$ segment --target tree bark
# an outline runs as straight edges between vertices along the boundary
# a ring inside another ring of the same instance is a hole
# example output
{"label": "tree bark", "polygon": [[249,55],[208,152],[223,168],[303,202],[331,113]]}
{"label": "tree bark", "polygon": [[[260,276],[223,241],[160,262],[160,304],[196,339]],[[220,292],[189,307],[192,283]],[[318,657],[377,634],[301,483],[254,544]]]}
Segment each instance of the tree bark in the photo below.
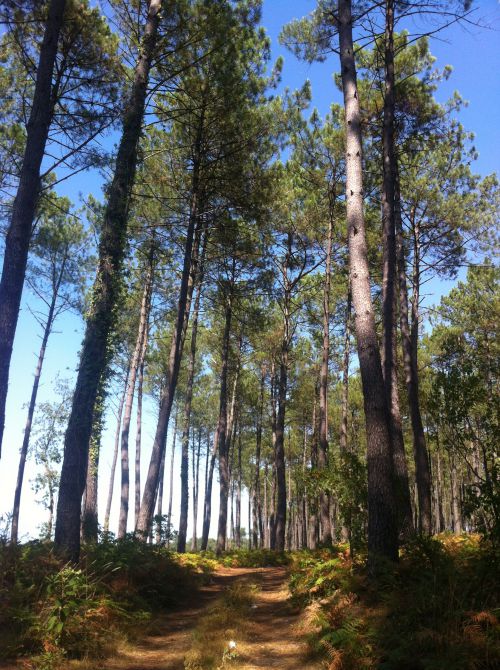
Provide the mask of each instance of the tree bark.
{"label": "tree bark", "polygon": [[17,193],[13,204],[11,220],[5,240],[3,268],[0,283],[0,455],[5,421],[5,410],[8,386],[10,364],[24,283],[33,222],[40,192],[40,168],[44,154],[54,110],[54,99],[52,87],[52,78],[57,55],[59,36],[63,23],[66,0],[51,0],[49,6],[43,39],[39,56],[34,93],[30,115],[26,129],[26,143],[20,173]]}
{"label": "tree bark", "polygon": [[[319,432],[318,466],[320,470],[326,471],[328,458],[328,375],[330,351],[330,295],[331,273],[331,262],[333,239],[333,213],[334,199],[330,204],[330,206],[324,281],[323,292],[323,333],[322,358],[320,371]],[[330,545],[332,541],[332,531],[330,521],[330,497],[326,491],[322,490],[320,494],[321,540],[324,545]]]}
{"label": "tree bark", "polygon": [[109,523],[111,507],[113,496],[114,484],[120,437],[122,416],[125,399],[128,383],[128,378],[130,371],[130,364],[126,373],[124,389],[118,406],[117,425],[115,435],[113,456],[110,474],[110,479],[103,528],[105,534],[109,533]]}
{"label": "tree bark", "polygon": [[171,522],[172,517],[173,495],[174,462],[178,419],[178,411],[176,407],[174,423],[174,429],[172,446],[170,467],[169,480],[169,499],[167,519],[168,530],[169,536],[168,534],[167,545],[169,548],[170,544]]}
{"label": "tree bark", "polygon": [[33,419],[36,403],[40,379],[48,341],[53,328],[57,299],[64,271],[65,264],[64,262],[55,285],[45,325],[34,378],[21,450],[15,492],[11,528],[11,543],[16,544],[18,540],[18,533],[20,506],[21,497],[25,466],[28,452]]}
{"label": "tree bark", "polygon": [[238,432],[238,449],[237,453],[238,461],[238,476],[236,492],[235,531],[236,546],[239,550],[241,547],[241,506],[242,484],[242,455],[241,432]]}
{"label": "tree bark", "polygon": [[198,260],[200,236],[199,213],[201,154],[201,146],[204,118],[202,113],[195,144],[189,219],[186,237],[183,268],[176,319],[169,356],[168,366],[164,389],[162,394],[159,414],[149,467],[136,528],[137,537],[146,539],[150,528],[152,520],[162,454],[164,448],[173,401],[177,383],[185,337],[188,325],[192,297],[198,270]]}
{"label": "tree bark", "polygon": [[226,296],[225,319],[225,323],[222,344],[222,361],[221,374],[219,414],[217,433],[219,445],[218,449],[219,454],[220,502],[216,551],[219,556],[225,550],[226,546],[227,524],[227,514],[229,487],[229,477],[228,450],[229,446],[227,436],[227,392],[228,372],[229,350],[232,315],[232,295]]}
{"label": "tree bark", "polygon": [[196,450],[195,448],[193,439],[193,531],[191,551],[197,551],[198,548],[197,543],[197,530],[198,508],[199,480],[199,471],[201,447],[201,429],[198,429],[198,441]]}
{"label": "tree bark", "polygon": [[383,324],[382,360],[390,434],[392,445],[392,458],[394,470],[399,532],[402,537],[409,537],[413,531],[412,511],[399,401],[396,356],[396,320],[395,316],[397,300],[395,286],[396,272],[395,201],[396,162],[394,122],[395,114],[395,82],[394,59],[394,0],[385,0],[385,44],[384,48],[385,70],[385,81],[383,123],[383,173],[382,196],[383,242],[382,318]]}
{"label": "tree bark", "polygon": [[115,308],[119,293],[121,272],[127,237],[127,223],[131,190],[135,177],[138,146],[141,132],[151,65],[156,45],[160,14],[161,0],[150,0],[144,33],[130,100],[127,106],[123,123],[123,131],[117,156],[114,177],[109,189],[99,248],[99,264],[92,297],[92,305],[87,321],[75,391],[66,435],[57,510],[55,541],[56,547],[72,560],[78,560],[80,548],[79,524],[81,499],[85,484],[89,442],[94,408],[99,381],[107,363],[109,335],[114,322]]}
{"label": "tree bark", "polygon": [[252,508],[253,514],[253,545],[255,549],[263,546],[263,538],[262,515],[260,492],[260,466],[261,456],[262,434],[262,424],[264,400],[265,376],[264,367],[262,370],[260,386],[260,396],[256,429],[256,440],[255,467],[253,489],[253,504]]}
{"label": "tree bark", "polygon": [[[430,472],[428,453],[420,407],[419,392],[418,365],[418,271],[414,272],[415,283],[412,310],[413,316],[411,330],[409,323],[408,293],[406,278],[406,262],[401,214],[399,183],[398,173],[396,176],[396,228],[399,295],[400,325],[405,376],[408,396],[413,437],[413,447],[416,470],[416,477],[419,506],[419,531],[424,534],[431,534],[431,495]],[[414,220],[413,210],[410,215]]]}
{"label": "tree bark", "polygon": [[[182,439],[181,472],[181,493],[180,516],[177,547],[177,551],[181,553],[185,552],[186,547],[189,501],[188,471],[189,453],[189,438],[191,410],[196,357],[196,345],[199,313],[203,281],[203,271],[204,247],[201,259],[199,277],[193,311],[193,315],[191,341],[190,354],[187,375],[187,384],[184,408],[184,423]],[[206,244],[206,234],[205,239],[204,245]]]}
{"label": "tree bark", "polygon": [[101,445],[106,392],[105,385],[106,373],[100,383],[100,389],[98,393],[98,399],[95,405],[92,431],[89,448],[89,457],[83,508],[82,511],[81,538],[87,542],[98,542],[98,476],[99,460]]}
{"label": "tree bark", "polygon": [[118,534],[119,539],[125,537],[127,530],[129,503],[129,438],[133,404],[135,392],[137,375],[142,363],[149,313],[151,290],[152,275],[150,266],[144,285],[141,303],[137,335],[133,354],[130,369],[121,436],[121,495],[119,519]]}
{"label": "tree bark", "polygon": [[369,558],[372,562],[378,554],[395,561],[398,557],[398,540],[396,514],[392,477],[391,447],[383,378],[370,291],[370,281],[363,204],[363,177],[361,119],[358,95],[352,31],[351,0],[338,0],[339,20],[340,60],[346,123],[346,202],[348,231],[351,290],[355,316],[355,327],[363,391],[366,427],[367,447],[369,520],[368,525],[368,546]]}

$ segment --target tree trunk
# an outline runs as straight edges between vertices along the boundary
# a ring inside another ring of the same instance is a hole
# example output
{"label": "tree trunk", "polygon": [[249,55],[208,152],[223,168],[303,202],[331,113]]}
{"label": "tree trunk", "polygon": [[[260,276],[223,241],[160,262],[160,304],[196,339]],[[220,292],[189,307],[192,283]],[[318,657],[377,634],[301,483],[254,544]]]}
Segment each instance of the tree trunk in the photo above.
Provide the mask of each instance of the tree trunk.
{"label": "tree trunk", "polygon": [[56,547],[72,560],[78,560],[80,547],[79,527],[81,499],[85,484],[89,442],[94,408],[99,381],[106,366],[108,355],[108,338],[115,319],[115,307],[120,289],[120,279],[127,238],[127,223],[131,190],[135,176],[138,146],[141,132],[150,70],[156,44],[160,14],[161,0],[150,0],[147,19],[130,99],[124,117],[123,130],[116,161],[114,177],[109,189],[99,248],[99,260],[97,274],[93,289],[92,306],[88,316],[72,407],[65,439],[64,457],[62,466],[57,511],[55,541]]}
{"label": "tree trunk", "polygon": [[242,483],[242,461],[241,457],[242,455],[241,432],[238,433],[238,476],[236,494],[236,520],[235,525],[236,537],[235,535],[237,549],[241,549],[241,505]]}
{"label": "tree trunk", "polygon": [[166,453],[164,450],[160,471],[160,477],[158,490],[157,503],[157,512],[156,516],[157,518],[155,539],[157,545],[161,544],[162,540],[162,527],[163,505],[164,482],[165,476],[165,459]]}
{"label": "tree trunk", "polygon": [[263,546],[263,539],[262,516],[260,493],[260,466],[262,438],[262,424],[264,400],[265,376],[264,367],[262,370],[260,388],[260,396],[257,420],[256,432],[255,470],[253,488],[253,545],[255,549]]}
{"label": "tree trunk", "polygon": [[199,478],[199,470],[201,446],[201,429],[198,429],[198,439],[197,448],[195,448],[194,437],[193,438],[193,449],[192,453],[193,457],[193,531],[191,551],[197,551],[197,528],[198,506]]}
{"label": "tree trunk", "polygon": [[[330,349],[330,295],[331,273],[331,262],[333,238],[333,214],[334,198],[330,205],[328,232],[323,293],[323,333],[322,358],[320,371],[319,434],[318,465],[320,470],[326,470],[328,457],[328,376]],[[320,494],[321,540],[324,545],[330,545],[332,541],[332,531],[330,521],[330,497],[326,491],[322,490]]]}
{"label": "tree trunk", "polygon": [[227,520],[227,514],[229,487],[228,441],[227,436],[227,388],[229,349],[232,315],[232,296],[226,296],[225,324],[222,342],[222,359],[219,414],[217,433],[219,445],[219,463],[220,497],[217,543],[216,550],[217,554],[221,554],[226,548]]}
{"label": "tree trunk", "polygon": [[349,376],[350,354],[351,322],[351,294],[349,288],[347,298],[345,324],[344,350],[343,354],[342,371],[342,390],[341,413],[340,440],[340,453],[346,453],[348,448],[348,420],[349,398]]}
{"label": "tree trunk", "polygon": [[28,452],[33,419],[42,369],[48,340],[51,333],[55,317],[55,309],[62,276],[62,271],[59,275],[59,280],[53,293],[45,325],[35,373],[23,438],[23,442],[21,447],[16,486],[15,490],[13,510],[11,526],[11,543],[16,544],[18,540],[18,533],[20,504],[26,459]]}
{"label": "tree trunk", "polygon": [[339,0],[339,21],[340,57],[346,124],[346,202],[348,231],[351,290],[355,316],[355,326],[363,391],[366,427],[367,446],[369,522],[368,527],[368,544],[369,558],[374,559],[378,553],[392,560],[398,559],[398,543],[396,513],[392,479],[391,449],[383,378],[370,291],[370,282],[363,205],[363,181],[361,121],[357,87],[352,31],[351,0]]}
{"label": "tree trunk", "polygon": [[174,429],[172,446],[170,467],[169,480],[169,499],[167,519],[167,532],[168,530],[167,546],[170,547],[170,537],[172,524],[171,523],[172,516],[173,496],[173,488],[174,466],[175,451],[177,430],[178,422],[178,410],[176,409],[175,417],[174,422]]}
{"label": "tree trunk", "polygon": [[136,384],[137,374],[142,364],[143,353],[146,337],[150,303],[152,275],[150,267],[145,281],[141,303],[139,322],[135,346],[131,362],[125,405],[121,438],[121,498],[118,533],[118,539],[122,538],[126,535],[127,529],[129,502],[129,438],[133,404]]}
{"label": "tree trunk", "polygon": [[194,150],[194,158],[191,188],[191,198],[189,219],[186,237],[182,275],[176,319],[169,356],[165,387],[162,393],[160,408],[150,462],[138,519],[136,529],[137,537],[146,539],[151,525],[162,454],[164,448],[173,401],[177,383],[185,337],[188,325],[192,296],[198,273],[199,247],[201,229],[199,223],[200,202],[199,202],[201,155],[201,145],[204,121],[204,116],[202,113]]}
{"label": "tree trunk", "polygon": [[101,382],[97,401],[95,406],[92,433],[89,448],[89,457],[83,508],[82,512],[81,537],[84,541],[97,543],[98,539],[98,478],[99,458],[101,446],[106,393],[105,386],[106,373]]}
{"label": "tree trunk", "polygon": [[[396,175],[396,225],[399,292],[400,325],[402,341],[403,358],[413,437],[413,444],[419,505],[419,531],[424,534],[431,534],[431,493],[429,460],[420,407],[419,394],[418,367],[418,272],[414,273],[416,294],[414,297],[412,310],[413,316],[411,330],[409,323],[408,293],[406,278],[406,260],[405,255],[398,175]],[[413,210],[410,217],[414,220]]]}
{"label": "tree trunk", "polygon": [[130,364],[126,373],[124,389],[119,403],[117,419],[117,425],[115,434],[113,458],[111,467],[107,501],[103,529],[103,530],[106,535],[109,531],[109,523],[111,507],[113,497],[114,483],[116,468],[118,453],[120,433],[121,433],[121,422],[127,387],[128,387],[128,379],[130,371]]}
{"label": "tree trunk", "polygon": [[135,486],[134,515],[134,523],[136,523],[138,518],[140,506],[141,482],[140,474],[141,464],[142,427],[143,392],[145,359],[148,345],[149,317],[151,309],[151,305],[153,286],[153,243],[152,241],[150,263],[150,270],[151,274],[148,298],[146,320],[144,326],[142,347],[139,364],[139,373],[137,399],[136,432],[135,459],[135,473],[134,482]]}
{"label": "tree trunk", "polygon": [[392,445],[392,456],[397,504],[398,527],[401,537],[409,537],[413,531],[412,511],[399,401],[396,356],[396,320],[395,316],[397,300],[395,288],[396,268],[395,203],[396,158],[394,125],[395,105],[394,40],[394,0],[385,0],[385,45],[384,49],[385,71],[384,111],[383,116],[383,173],[382,196],[383,242],[382,316],[383,326],[382,361],[390,433]]}
{"label": "tree trunk", "polygon": [[193,312],[193,316],[191,340],[190,354],[187,375],[187,384],[184,408],[184,423],[182,439],[181,472],[181,493],[180,516],[177,547],[177,551],[181,553],[185,552],[186,546],[189,502],[188,470],[189,452],[189,439],[190,423],[196,355],[196,346],[199,312],[202,289],[203,276],[203,269],[202,269],[204,254],[203,249],[200,265],[200,274],[197,286]]}
{"label": "tree trunk", "polygon": [[[218,447],[218,434],[216,430],[214,437],[213,449],[210,458],[210,462],[208,470],[207,481],[205,489],[204,504],[203,523],[201,547],[202,552],[206,550],[208,545],[209,534],[211,518],[211,504],[212,496],[213,476]],[[208,452],[207,454],[207,460],[209,457]]]}
{"label": "tree trunk", "polygon": [[5,241],[3,268],[0,283],[0,455],[5,421],[5,410],[11,357],[24,283],[33,222],[38,202],[40,187],[40,168],[44,154],[54,110],[54,99],[52,87],[52,77],[57,54],[59,37],[63,23],[66,0],[51,0],[49,5],[43,40],[41,45],[37,70],[34,94],[29,118],[26,128],[26,143],[19,178],[18,189],[13,205],[10,223]]}

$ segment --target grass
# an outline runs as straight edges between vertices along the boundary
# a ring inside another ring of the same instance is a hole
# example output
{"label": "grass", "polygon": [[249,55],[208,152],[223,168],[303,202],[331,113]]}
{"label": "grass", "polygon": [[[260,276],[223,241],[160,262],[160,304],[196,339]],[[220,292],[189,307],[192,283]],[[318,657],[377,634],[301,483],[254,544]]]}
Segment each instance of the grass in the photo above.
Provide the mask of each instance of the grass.
{"label": "grass", "polygon": [[193,642],[190,650],[185,657],[184,666],[185,670],[220,670],[229,666],[238,656],[238,644],[243,638],[246,625],[256,593],[256,586],[245,580],[241,580],[231,585],[225,593],[214,604],[201,619],[193,635]]}

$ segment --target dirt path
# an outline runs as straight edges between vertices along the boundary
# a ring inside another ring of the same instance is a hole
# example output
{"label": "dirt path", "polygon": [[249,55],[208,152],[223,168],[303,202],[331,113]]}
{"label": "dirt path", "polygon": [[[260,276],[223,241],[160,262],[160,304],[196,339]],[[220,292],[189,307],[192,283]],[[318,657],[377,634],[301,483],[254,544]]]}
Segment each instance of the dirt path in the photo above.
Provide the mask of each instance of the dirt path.
{"label": "dirt path", "polygon": [[266,668],[284,670],[316,670],[320,667],[305,660],[307,650],[304,642],[295,629],[298,618],[290,609],[286,584],[286,570],[282,568],[262,568],[258,569],[236,568],[221,568],[215,574],[211,584],[202,589],[196,602],[186,609],[170,613],[157,620],[149,635],[136,645],[125,648],[113,659],[109,659],[97,667],[101,670],[184,670],[184,656],[190,648],[194,629],[206,608],[227,588],[237,579],[245,579],[257,583],[260,588],[255,601],[243,641],[237,641],[239,658],[229,666],[239,670],[261,670]]}

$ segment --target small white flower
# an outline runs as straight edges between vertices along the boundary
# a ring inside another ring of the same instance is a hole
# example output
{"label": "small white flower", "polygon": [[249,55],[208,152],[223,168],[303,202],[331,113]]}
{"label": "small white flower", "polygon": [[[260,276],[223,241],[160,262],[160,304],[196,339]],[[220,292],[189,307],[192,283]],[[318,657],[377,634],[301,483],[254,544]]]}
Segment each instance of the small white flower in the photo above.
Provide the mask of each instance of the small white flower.
{"label": "small white flower", "polygon": [[229,650],[233,650],[235,649],[237,645],[235,641],[234,640],[230,640],[228,644],[228,646]]}

